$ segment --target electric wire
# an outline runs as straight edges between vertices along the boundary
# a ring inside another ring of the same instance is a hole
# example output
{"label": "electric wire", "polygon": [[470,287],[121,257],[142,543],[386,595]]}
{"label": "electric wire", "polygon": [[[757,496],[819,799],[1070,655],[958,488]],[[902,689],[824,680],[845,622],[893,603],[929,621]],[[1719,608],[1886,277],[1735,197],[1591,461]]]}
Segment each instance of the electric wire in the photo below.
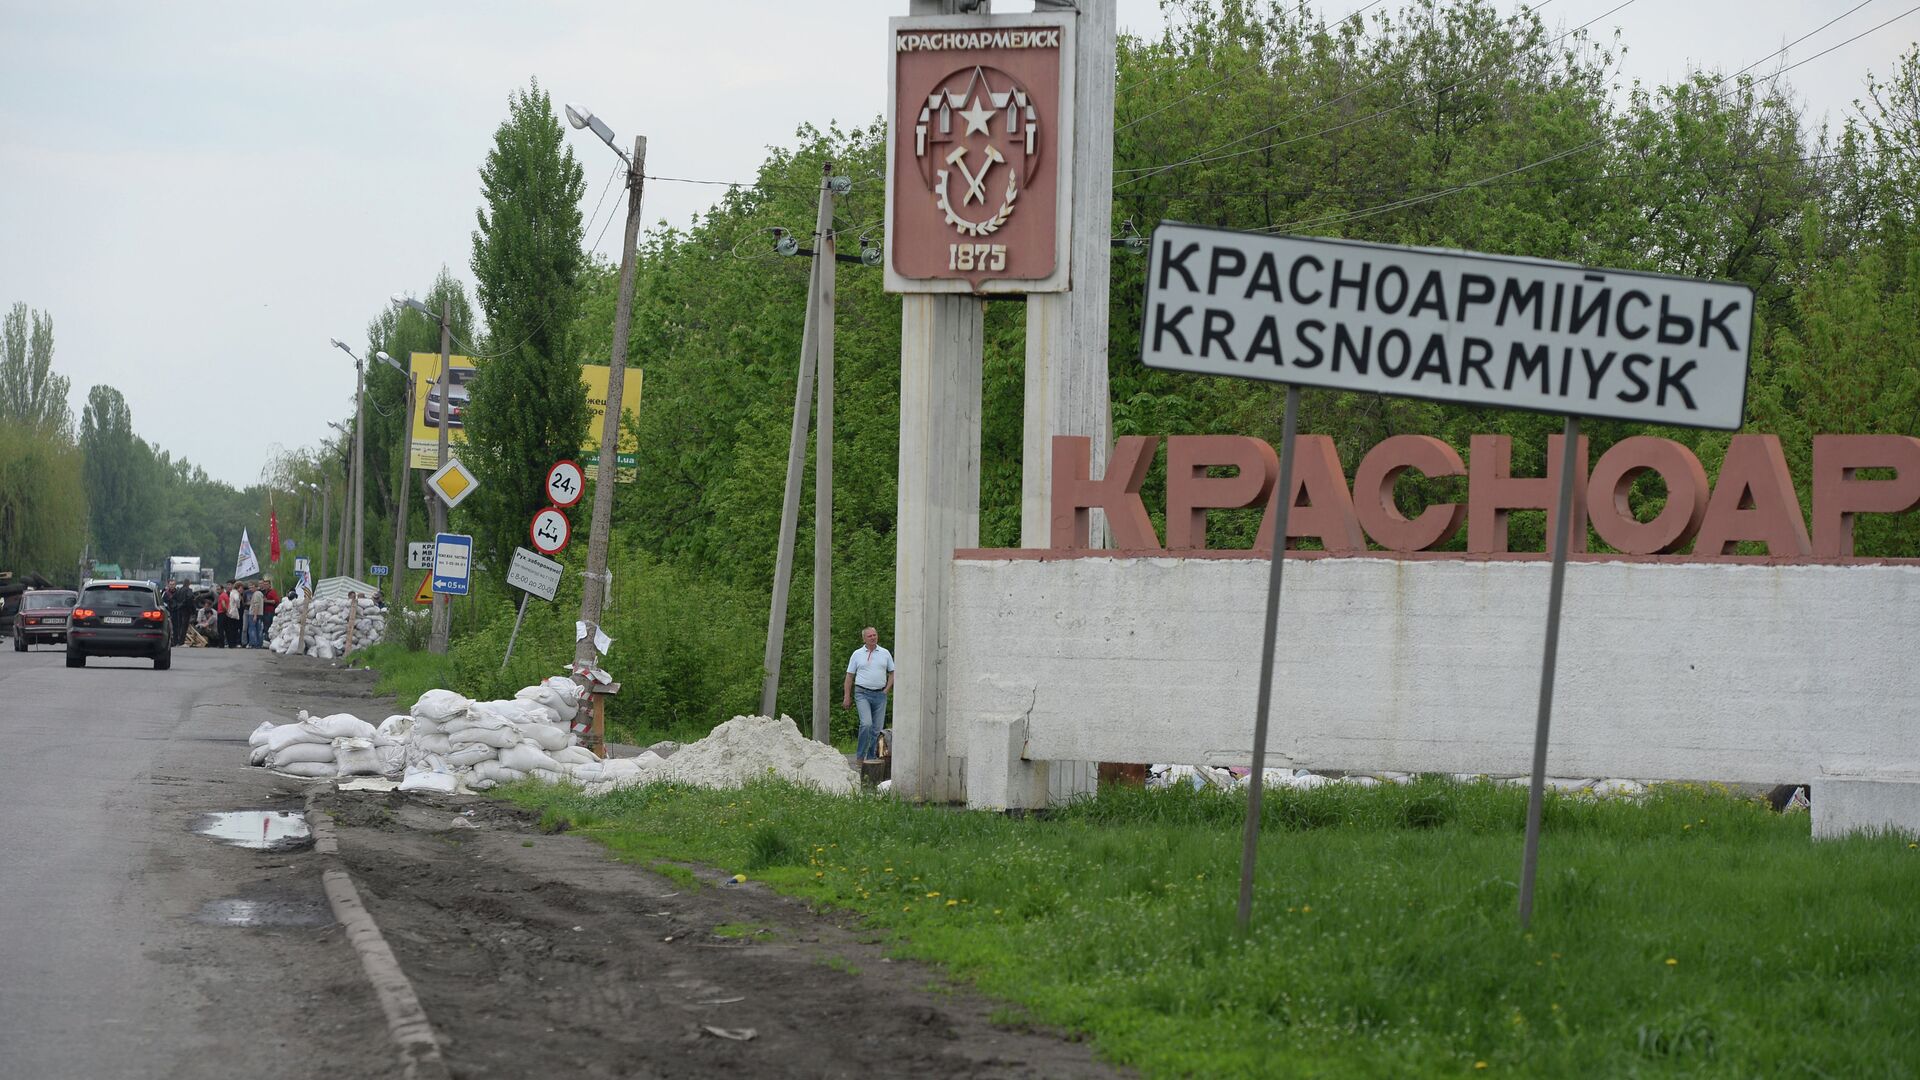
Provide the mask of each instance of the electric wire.
{"label": "electric wire", "polygon": [[[1275,233],[1304,229],[1320,229],[1426,203],[1468,190],[1486,186],[1494,182],[1571,156],[1605,143],[1607,137],[1603,135],[1543,158],[1476,180],[1374,207],[1287,222],[1260,231]],[[1706,92],[1712,95],[1723,85],[1787,51],[1859,10],[1874,0],[1862,0],[1858,4],[1802,36],[1731,74],[1716,79]],[[1915,5],[1896,16],[1810,56],[1783,67],[1773,73],[1754,80],[1754,85],[1770,81],[1920,11],[1920,5]],[[1686,102],[1677,101],[1662,112],[1671,112]]]}

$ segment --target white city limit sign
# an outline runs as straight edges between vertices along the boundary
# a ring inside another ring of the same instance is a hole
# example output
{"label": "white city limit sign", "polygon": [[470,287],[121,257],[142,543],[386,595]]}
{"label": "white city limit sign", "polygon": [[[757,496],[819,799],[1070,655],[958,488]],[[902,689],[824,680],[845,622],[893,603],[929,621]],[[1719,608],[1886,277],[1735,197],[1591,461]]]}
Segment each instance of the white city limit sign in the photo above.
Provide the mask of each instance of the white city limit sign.
{"label": "white city limit sign", "polygon": [[1146,366],[1194,373],[1234,375],[1300,385],[1671,425],[1732,430],[1741,426],[1753,319],[1753,292],[1743,285],[1481,254],[1163,224],[1155,229],[1150,250],[1142,348]]}

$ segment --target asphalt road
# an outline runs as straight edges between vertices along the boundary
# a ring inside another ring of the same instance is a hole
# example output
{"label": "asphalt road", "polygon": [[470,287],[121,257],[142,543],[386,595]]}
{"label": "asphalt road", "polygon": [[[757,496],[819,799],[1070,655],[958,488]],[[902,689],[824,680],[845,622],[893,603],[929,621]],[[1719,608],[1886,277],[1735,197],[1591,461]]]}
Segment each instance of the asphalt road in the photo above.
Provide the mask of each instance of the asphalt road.
{"label": "asphalt road", "polygon": [[155,672],[148,660],[91,659],[85,669],[67,670],[61,650],[47,648],[24,654],[0,650],[0,1079],[390,1075],[395,1065],[380,1012],[352,951],[327,912],[312,851],[270,853],[229,846],[192,831],[205,812],[257,808],[301,810],[297,796],[274,792],[263,772],[246,768],[247,735],[263,720],[290,721],[272,682],[278,677],[268,653],[178,648],[170,672]]}

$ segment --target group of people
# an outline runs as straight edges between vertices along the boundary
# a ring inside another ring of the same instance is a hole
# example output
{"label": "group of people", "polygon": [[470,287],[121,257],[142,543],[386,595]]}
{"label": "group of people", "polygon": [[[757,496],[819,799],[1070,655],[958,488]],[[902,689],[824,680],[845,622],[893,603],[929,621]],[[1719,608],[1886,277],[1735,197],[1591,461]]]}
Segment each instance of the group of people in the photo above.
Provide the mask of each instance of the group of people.
{"label": "group of people", "polygon": [[169,583],[163,593],[163,604],[169,612],[174,645],[238,648],[263,648],[281,597],[268,580],[252,581],[228,580],[210,595],[198,596],[190,586],[175,582]]}

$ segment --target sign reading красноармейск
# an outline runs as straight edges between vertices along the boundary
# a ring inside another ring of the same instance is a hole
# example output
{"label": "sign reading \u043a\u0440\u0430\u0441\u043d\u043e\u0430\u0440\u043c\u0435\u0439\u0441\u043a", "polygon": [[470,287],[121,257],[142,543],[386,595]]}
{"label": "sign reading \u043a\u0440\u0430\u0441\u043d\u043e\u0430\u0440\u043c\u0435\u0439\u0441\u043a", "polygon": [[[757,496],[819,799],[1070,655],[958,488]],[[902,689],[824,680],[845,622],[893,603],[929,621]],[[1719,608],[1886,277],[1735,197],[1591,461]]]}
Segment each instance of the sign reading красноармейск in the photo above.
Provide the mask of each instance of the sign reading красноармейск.
{"label": "sign reading \u043a\u0440\u0430\u0441\u043d\u043e\u0430\u0440\u043c\u0435\u0439\u0441\u043a", "polygon": [[1150,252],[1142,346],[1144,364],[1154,368],[1255,378],[1302,385],[1663,424],[1732,430],[1741,426],[1753,315],[1753,293],[1742,285],[1471,253],[1242,232],[1168,223],[1155,228]]}

